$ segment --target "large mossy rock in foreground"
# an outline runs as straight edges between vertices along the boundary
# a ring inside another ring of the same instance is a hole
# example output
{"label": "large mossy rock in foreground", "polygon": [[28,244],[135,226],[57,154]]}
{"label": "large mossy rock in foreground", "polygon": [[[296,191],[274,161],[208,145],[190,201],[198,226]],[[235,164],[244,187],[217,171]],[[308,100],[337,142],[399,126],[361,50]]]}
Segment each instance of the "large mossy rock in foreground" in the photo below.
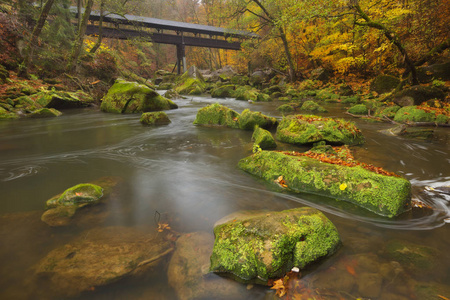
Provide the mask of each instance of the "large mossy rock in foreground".
{"label": "large mossy rock in foreground", "polygon": [[145,85],[134,82],[125,81],[121,80],[117,80],[113,86],[109,90],[106,96],[102,99],[101,110],[106,112],[117,113],[133,113],[155,111],[174,109],[178,107],[176,104],[160,95],[154,90]]}
{"label": "large mossy rock in foreground", "polygon": [[148,273],[163,260],[166,255],[172,252],[174,248],[171,242],[167,240],[163,234],[156,232],[151,233],[131,228],[121,227],[106,227],[93,229],[83,233],[74,240],[49,252],[35,267],[35,283],[39,288],[39,292],[51,294],[35,298],[42,299],[58,299],[76,296],[83,292],[89,291],[98,287],[108,285],[128,276],[142,275]]}
{"label": "large mossy rock in foreground", "polygon": [[327,118],[311,115],[295,115],[293,116],[288,116],[283,118],[277,129],[277,139],[283,142],[298,145],[309,144],[324,141],[330,144],[339,144],[356,145],[364,143],[364,137],[358,128],[351,122],[340,119]]}
{"label": "large mossy rock in foreground", "polygon": [[219,221],[214,227],[215,242],[211,260],[211,271],[246,282],[264,283],[269,279],[282,277],[294,267],[302,268],[318,260],[334,253],[340,244],[340,237],[334,225],[320,211],[307,207],[276,212],[249,212],[228,216],[225,222]]}
{"label": "large mossy rock in foreground", "polygon": [[411,185],[409,181],[400,177],[378,174],[365,168],[361,165],[348,166],[328,163],[298,153],[288,152],[260,151],[249,157],[243,159],[239,162],[239,166],[242,170],[262,178],[271,183],[280,182],[280,176],[283,181],[283,186],[290,191],[311,193],[330,197],[340,200],[348,201],[382,216],[393,217],[403,212],[410,203],[410,195]]}

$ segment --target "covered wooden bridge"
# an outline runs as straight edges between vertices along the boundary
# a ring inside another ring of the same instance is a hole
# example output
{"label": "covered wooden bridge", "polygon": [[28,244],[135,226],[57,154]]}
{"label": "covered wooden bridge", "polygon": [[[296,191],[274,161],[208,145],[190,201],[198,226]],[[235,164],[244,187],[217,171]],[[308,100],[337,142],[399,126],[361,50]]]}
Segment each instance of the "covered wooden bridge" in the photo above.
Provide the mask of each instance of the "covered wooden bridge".
{"label": "covered wooden bridge", "polygon": [[[148,38],[155,43],[172,44],[177,46],[177,59],[178,73],[185,72],[186,68],[185,47],[187,46],[239,50],[241,49],[241,39],[258,38],[258,35],[247,31],[234,30],[218,27],[174,21],[131,15],[120,15],[112,13],[104,12],[103,17],[102,36],[109,38],[126,39],[136,37],[143,37]],[[89,19],[92,23],[87,26],[86,34],[90,35],[99,34],[99,23],[101,16],[99,11],[92,11]],[[77,14],[77,7],[70,7],[73,13]]]}

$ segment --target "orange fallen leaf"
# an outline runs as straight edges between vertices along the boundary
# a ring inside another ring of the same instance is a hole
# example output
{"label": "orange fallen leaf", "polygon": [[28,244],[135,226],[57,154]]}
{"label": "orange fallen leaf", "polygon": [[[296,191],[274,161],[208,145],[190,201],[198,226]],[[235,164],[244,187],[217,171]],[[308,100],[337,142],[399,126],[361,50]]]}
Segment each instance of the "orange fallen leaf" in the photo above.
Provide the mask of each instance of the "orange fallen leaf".
{"label": "orange fallen leaf", "polygon": [[347,265],[346,268],[347,272],[354,276],[356,276],[356,274],[355,270],[353,266]]}
{"label": "orange fallen leaf", "polygon": [[269,289],[275,289],[276,291],[276,295],[280,297],[282,297],[286,294],[287,290],[284,284],[284,282],[283,278],[274,281],[273,286]]}

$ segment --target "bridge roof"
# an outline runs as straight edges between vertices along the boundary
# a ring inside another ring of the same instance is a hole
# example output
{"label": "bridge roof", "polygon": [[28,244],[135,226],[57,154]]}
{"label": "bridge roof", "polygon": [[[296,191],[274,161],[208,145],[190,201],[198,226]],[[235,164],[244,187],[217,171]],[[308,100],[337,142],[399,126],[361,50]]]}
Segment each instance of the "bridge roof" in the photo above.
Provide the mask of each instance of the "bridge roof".
{"label": "bridge roof", "polygon": [[[256,34],[251,32],[204,25],[189,23],[168,20],[145,17],[125,14],[126,15],[120,15],[112,13],[104,12],[103,21],[109,23],[139,26],[181,32],[188,32],[196,34],[202,34],[218,36],[230,36],[244,38],[255,38],[260,37]],[[91,13],[90,20],[97,21],[100,19],[100,11],[92,11]],[[71,5],[70,9],[73,13],[77,14],[77,8]],[[84,13],[84,9],[82,9],[82,13]]]}

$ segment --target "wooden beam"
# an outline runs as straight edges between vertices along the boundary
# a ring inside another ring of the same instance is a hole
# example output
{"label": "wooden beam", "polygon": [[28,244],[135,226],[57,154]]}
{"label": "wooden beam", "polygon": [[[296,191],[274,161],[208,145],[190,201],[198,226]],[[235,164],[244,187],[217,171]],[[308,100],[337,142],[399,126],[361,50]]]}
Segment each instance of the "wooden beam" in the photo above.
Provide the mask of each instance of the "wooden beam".
{"label": "wooden beam", "polygon": [[[149,38],[152,42],[157,43],[179,45],[224,49],[233,50],[241,50],[241,42],[231,42],[221,39],[213,39],[197,37],[177,35],[142,31],[127,29],[121,29],[105,27],[103,29],[103,37],[121,39],[126,39],[136,37],[140,37]],[[87,35],[91,35],[98,34],[98,26],[94,25],[88,25],[86,32]]]}

